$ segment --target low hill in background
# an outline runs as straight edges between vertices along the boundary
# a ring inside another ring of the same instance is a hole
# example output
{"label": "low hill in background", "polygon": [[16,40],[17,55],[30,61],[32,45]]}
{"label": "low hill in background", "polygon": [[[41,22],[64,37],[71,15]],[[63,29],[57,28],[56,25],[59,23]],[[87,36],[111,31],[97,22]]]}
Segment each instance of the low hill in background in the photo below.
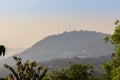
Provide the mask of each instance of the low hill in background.
{"label": "low hill in background", "polygon": [[[49,36],[38,42],[31,47],[24,51],[20,53],[15,55],[15,56],[20,57],[24,60],[28,60],[32,61],[36,60],[37,61],[39,65],[45,65],[51,68],[52,69],[57,69],[61,67],[68,67],[70,61],[77,63],[88,64],[93,64],[95,68],[96,72],[101,73],[103,73],[103,70],[101,69],[101,65],[108,61],[110,61],[111,57],[110,56],[113,52],[113,47],[110,43],[106,44],[104,42],[104,37],[107,35],[105,34],[92,31],[73,31],[71,32],[65,32],[61,34],[55,35],[53,35]],[[13,66],[15,65],[15,62],[12,57],[11,57],[4,59],[0,61],[1,67],[5,63],[6,63]],[[0,76],[4,76],[10,72],[2,67],[0,69],[1,72],[2,70],[2,75],[0,72]]]}
{"label": "low hill in background", "polygon": [[[36,60],[38,62],[48,61],[48,60],[60,58],[66,58],[70,57],[69,58],[81,56],[82,57],[90,57],[90,58],[94,57],[98,57],[111,54],[113,51],[113,47],[110,43],[106,44],[104,42],[104,37],[107,35],[105,34],[92,31],[73,31],[71,32],[65,32],[61,34],[55,35],[53,35],[49,36],[38,42],[31,47],[21,53],[16,55],[16,56],[20,57],[24,60],[33,60],[31,61]],[[12,58],[10,56],[9,58],[4,60],[0,62],[1,64],[4,63],[12,63],[10,62]]]}

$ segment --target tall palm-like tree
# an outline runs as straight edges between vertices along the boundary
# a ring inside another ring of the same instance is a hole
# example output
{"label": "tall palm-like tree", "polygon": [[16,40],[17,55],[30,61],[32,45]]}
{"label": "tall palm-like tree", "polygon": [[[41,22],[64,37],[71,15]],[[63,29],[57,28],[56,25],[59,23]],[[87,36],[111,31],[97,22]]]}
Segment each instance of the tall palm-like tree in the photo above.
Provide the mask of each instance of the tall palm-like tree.
{"label": "tall palm-like tree", "polygon": [[4,45],[0,45],[0,56],[3,55],[4,57],[6,49]]}

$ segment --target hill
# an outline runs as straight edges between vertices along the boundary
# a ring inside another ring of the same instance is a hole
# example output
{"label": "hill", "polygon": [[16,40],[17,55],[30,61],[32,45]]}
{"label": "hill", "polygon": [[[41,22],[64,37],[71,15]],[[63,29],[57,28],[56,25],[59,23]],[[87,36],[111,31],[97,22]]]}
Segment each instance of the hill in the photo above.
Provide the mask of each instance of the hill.
{"label": "hill", "polygon": [[[16,56],[20,57],[24,60],[33,60],[31,61],[35,60],[39,62],[46,61],[53,59],[60,58],[65,58],[69,57],[70,58],[79,56],[84,57],[98,57],[111,54],[113,51],[113,46],[109,43],[110,44],[105,44],[104,41],[104,37],[107,35],[105,34],[92,31],[73,31],[71,32],[65,32],[61,34],[49,36],[38,42],[34,45],[28,49],[21,53],[16,55]],[[11,62],[11,57],[9,58],[4,60],[0,62],[1,64],[4,63],[11,63],[10,60]]]}
{"label": "hill", "polygon": [[[49,36],[38,42],[34,45],[21,53],[14,55],[20,57],[24,60],[29,60],[31,61],[36,60],[39,64],[40,65],[42,64],[48,66],[52,69],[56,69],[61,67],[65,67],[69,66],[69,62],[71,61],[76,63],[89,64],[93,64],[95,68],[96,72],[101,73],[104,71],[101,69],[101,65],[106,62],[110,60],[111,59],[110,56],[113,51],[113,47],[110,43],[106,44],[104,44],[104,37],[107,35],[105,34],[92,31],[74,31],[70,32],[65,32],[61,34]],[[4,59],[0,61],[1,66],[3,66],[4,63],[6,63],[10,65],[14,65],[15,62],[14,61],[11,56],[8,58]],[[0,72],[0,76],[4,76],[9,73],[9,71],[1,67],[0,70],[1,72],[2,70],[2,75]]]}

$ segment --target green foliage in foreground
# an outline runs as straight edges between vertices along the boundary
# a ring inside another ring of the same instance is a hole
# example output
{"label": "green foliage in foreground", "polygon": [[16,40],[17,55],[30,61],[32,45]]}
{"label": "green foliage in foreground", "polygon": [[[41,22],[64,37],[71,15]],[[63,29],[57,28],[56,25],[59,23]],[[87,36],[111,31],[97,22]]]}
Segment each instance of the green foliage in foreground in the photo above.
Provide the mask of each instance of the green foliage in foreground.
{"label": "green foliage in foreground", "polygon": [[42,80],[48,70],[48,68],[43,66],[37,66],[37,63],[35,61],[31,62],[27,61],[23,64],[22,63],[21,58],[15,57],[13,57],[16,62],[16,70],[13,70],[15,69],[10,66],[6,64],[3,66],[11,71],[11,74],[8,76],[4,78],[1,78],[0,80]]}
{"label": "green foliage in foreground", "polygon": [[106,42],[110,41],[114,46],[114,52],[111,57],[112,57],[112,58],[111,62],[104,64],[103,67],[105,70],[104,79],[107,80],[120,80],[120,24],[119,20],[116,20],[115,24],[116,26],[114,33],[110,36],[107,36],[105,39]]}
{"label": "green foliage in foreground", "polygon": [[71,66],[65,69],[62,69],[58,70],[48,73],[44,79],[45,80],[98,80],[98,79],[94,74],[94,69],[92,65],[88,65],[76,64],[71,64]]}
{"label": "green foliage in foreground", "polygon": [[11,71],[11,74],[4,78],[0,78],[0,80],[98,80],[98,78],[94,76],[94,69],[92,65],[88,65],[76,64],[71,63],[70,67],[66,68],[67,69],[62,69],[54,71],[53,71],[46,73],[48,70],[48,68],[43,66],[41,66],[37,67],[37,63],[35,61],[31,62],[27,61],[23,64],[22,63],[21,58],[16,57],[12,57],[15,59],[16,63],[16,68],[15,68],[16,70],[10,66],[6,64],[3,66]]}

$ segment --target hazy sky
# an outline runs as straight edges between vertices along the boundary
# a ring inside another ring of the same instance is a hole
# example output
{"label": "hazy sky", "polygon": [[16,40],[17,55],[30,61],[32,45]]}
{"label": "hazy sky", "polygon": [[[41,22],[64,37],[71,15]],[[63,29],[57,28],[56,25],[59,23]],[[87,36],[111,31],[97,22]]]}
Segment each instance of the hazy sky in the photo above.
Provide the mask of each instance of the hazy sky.
{"label": "hazy sky", "polygon": [[59,32],[61,32],[65,31],[65,27],[67,31],[73,30],[74,26],[76,30],[81,30],[81,29],[85,30],[89,30],[107,33],[112,33],[114,28],[114,24],[113,23],[116,19],[120,19],[120,0],[0,0],[0,44],[3,44],[10,48],[26,48],[31,46],[38,41],[49,35],[53,34],[57,34],[59,28]]}

